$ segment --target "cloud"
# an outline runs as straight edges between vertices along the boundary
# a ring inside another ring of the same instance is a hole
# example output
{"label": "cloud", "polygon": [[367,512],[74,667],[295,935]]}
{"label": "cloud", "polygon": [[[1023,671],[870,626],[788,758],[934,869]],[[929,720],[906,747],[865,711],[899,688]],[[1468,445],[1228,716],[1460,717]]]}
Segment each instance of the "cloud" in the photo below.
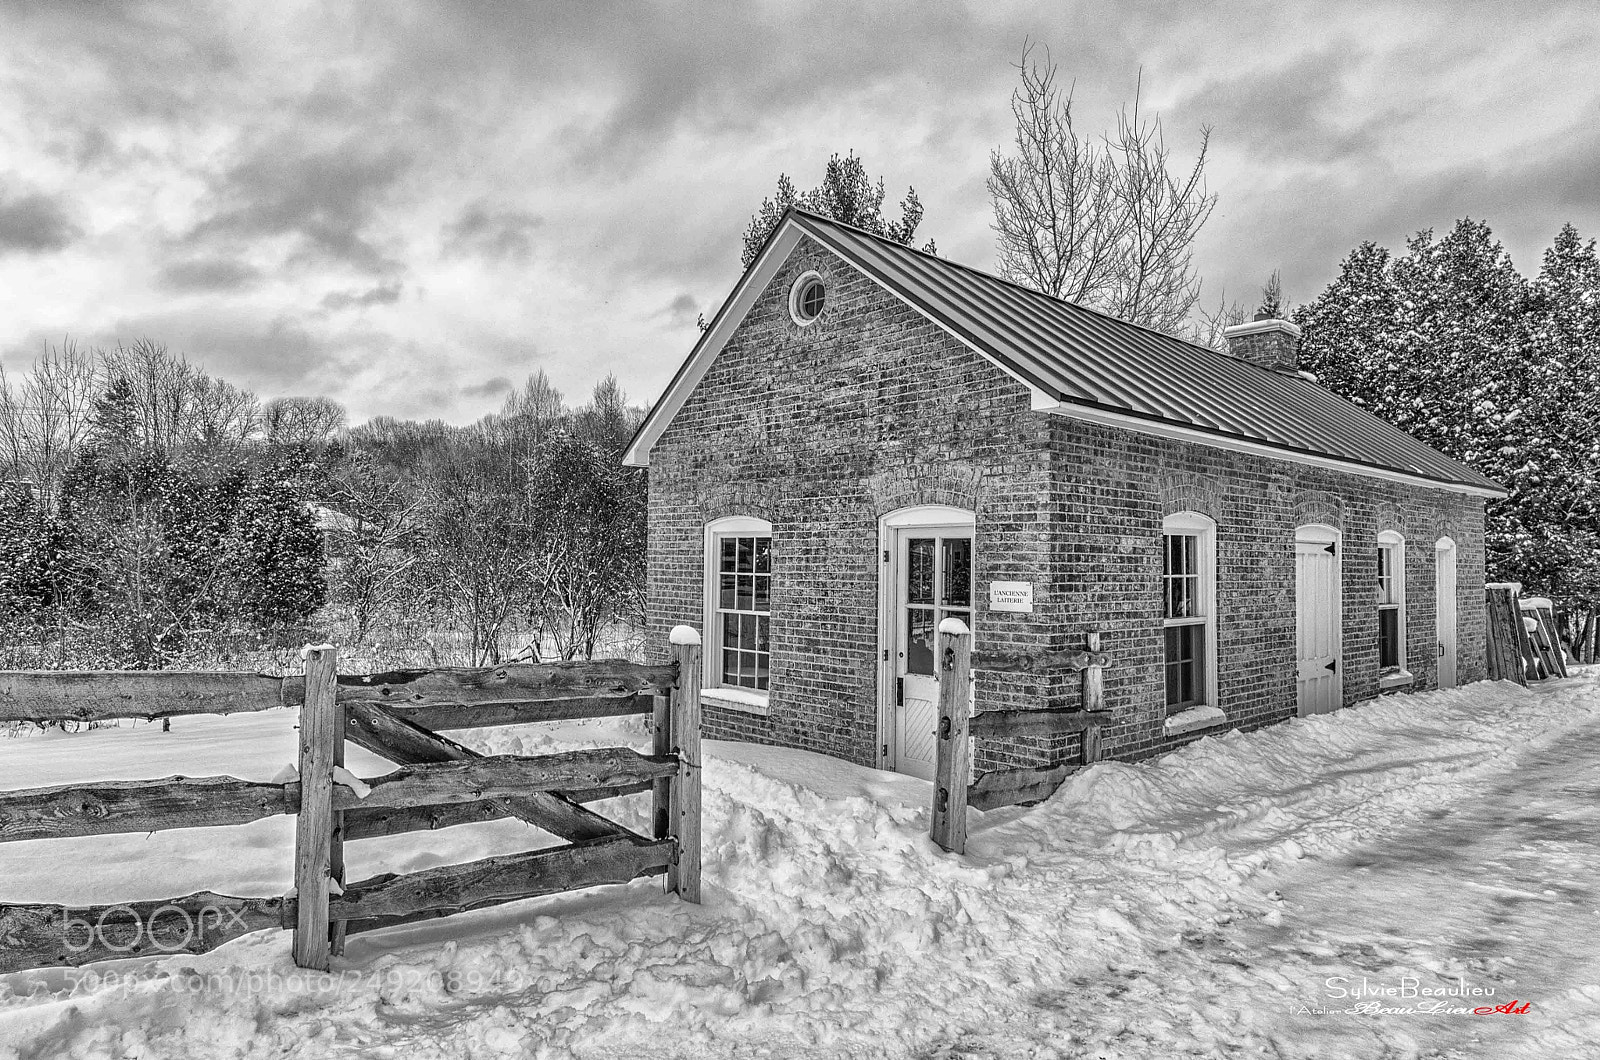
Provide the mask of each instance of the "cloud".
{"label": "cloud", "polygon": [[324,296],[320,304],[326,310],[335,311],[351,308],[364,308],[377,305],[390,305],[399,301],[402,293],[402,283],[397,281],[361,291],[339,291],[331,292]]}
{"label": "cloud", "polygon": [[457,218],[445,226],[440,235],[446,256],[480,255],[495,261],[526,261],[533,251],[532,234],[544,224],[543,218],[531,213],[513,208],[492,208],[481,201],[467,206]]}
{"label": "cloud", "polygon": [[1344,81],[1356,75],[1363,55],[1342,45],[1285,57],[1285,61],[1263,69],[1217,71],[1211,80],[1177,104],[1185,113],[1199,115],[1215,134],[1238,148],[1269,154],[1275,162],[1287,157],[1324,162],[1370,154],[1380,143],[1382,131],[1396,124],[1397,107],[1353,106]]}
{"label": "cloud", "polygon": [[[19,225],[0,220],[0,350],[39,335],[152,336],[263,392],[329,393],[364,414],[477,415],[498,401],[492,385],[538,366],[577,395],[608,371],[640,398],[658,394],[693,342],[696,313],[714,311],[739,277],[739,232],[781,171],[810,187],[831,153],[855,149],[896,202],[910,183],[928,208],[921,232],[955,260],[992,268],[987,155],[1013,133],[1007,102],[1024,36],[1049,45],[1090,129],[1105,128],[1144,70],[1145,105],[1161,112],[1176,162],[1192,160],[1199,126],[1214,126],[1209,181],[1221,200],[1195,254],[1210,303],[1220,285],[1250,296],[1276,264],[1295,298],[1311,297],[1360,238],[1396,245],[1408,232],[1470,212],[1488,219],[1527,272],[1562,219],[1600,235],[1591,56],[1600,45],[1588,4],[1360,3],[1306,7],[1235,0],[1196,5],[1133,5],[1077,0],[1067,13],[1016,0],[799,7],[720,0],[661,6],[614,0],[565,4],[437,4],[398,0],[379,17],[325,0],[300,5],[0,3],[0,142],[18,182],[0,209],[37,190]],[[45,269],[23,256],[71,246]]]}
{"label": "cloud", "polygon": [[72,220],[63,204],[56,199],[41,193],[25,193],[11,197],[0,196],[0,254],[11,253],[39,254],[61,250],[79,238],[82,232]]}
{"label": "cloud", "polygon": [[229,257],[198,257],[168,263],[160,269],[159,280],[163,286],[178,291],[218,292],[243,290],[255,286],[261,278],[261,270],[246,262]]}
{"label": "cloud", "polygon": [[693,323],[700,317],[701,313],[697,299],[688,292],[683,292],[675,296],[663,312],[673,326],[680,326]]}
{"label": "cloud", "polygon": [[512,382],[504,376],[496,376],[478,384],[469,385],[461,388],[460,393],[463,397],[474,398],[496,397],[511,392],[514,388]]}
{"label": "cloud", "polygon": [[206,216],[187,233],[186,242],[203,246],[220,241],[245,244],[265,238],[291,237],[294,247],[293,260],[341,263],[373,274],[396,270],[400,264],[384,252],[370,230],[380,205],[412,164],[411,154],[403,147],[375,145],[367,136],[352,136],[336,145],[308,149],[295,136],[279,135],[255,144],[244,156],[213,177]]}
{"label": "cloud", "polygon": [[127,344],[146,338],[162,344],[219,377],[270,396],[286,393],[330,393],[353,357],[347,342],[311,331],[286,313],[263,317],[239,306],[215,306],[196,311],[168,311],[124,317],[90,337],[91,344],[106,345]]}

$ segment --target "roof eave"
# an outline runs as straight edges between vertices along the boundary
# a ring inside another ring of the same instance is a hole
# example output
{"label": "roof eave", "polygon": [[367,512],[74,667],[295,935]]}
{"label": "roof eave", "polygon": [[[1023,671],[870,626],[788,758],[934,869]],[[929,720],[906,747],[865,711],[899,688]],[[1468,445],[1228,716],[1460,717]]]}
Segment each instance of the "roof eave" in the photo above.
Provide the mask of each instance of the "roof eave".
{"label": "roof eave", "polygon": [[1070,400],[1035,391],[1031,409],[1100,424],[1183,441],[1200,443],[1234,451],[1418,486],[1498,500],[1509,495],[1507,490],[1485,477],[1485,485],[1463,481],[1440,479],[1409,471],[1344,459],[1301,449],[1265,442],[1165,419],[1141,416],[1130,412]]}

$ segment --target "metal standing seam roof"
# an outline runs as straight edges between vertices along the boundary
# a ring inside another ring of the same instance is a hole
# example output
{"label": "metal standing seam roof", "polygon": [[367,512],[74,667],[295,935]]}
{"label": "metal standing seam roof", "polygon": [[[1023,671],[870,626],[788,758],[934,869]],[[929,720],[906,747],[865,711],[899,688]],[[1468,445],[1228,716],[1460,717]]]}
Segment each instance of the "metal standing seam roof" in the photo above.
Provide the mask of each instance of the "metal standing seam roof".
{"label": "metal standing seam roof", "polygon": [[1263,367],[1020,286],[982,272],[795,209],[789,216],[803,231],[1050,397],[1064,403],[1181,426],[1215,435],[1452,484],[1503,493],[1500,484],[1304,377]]}

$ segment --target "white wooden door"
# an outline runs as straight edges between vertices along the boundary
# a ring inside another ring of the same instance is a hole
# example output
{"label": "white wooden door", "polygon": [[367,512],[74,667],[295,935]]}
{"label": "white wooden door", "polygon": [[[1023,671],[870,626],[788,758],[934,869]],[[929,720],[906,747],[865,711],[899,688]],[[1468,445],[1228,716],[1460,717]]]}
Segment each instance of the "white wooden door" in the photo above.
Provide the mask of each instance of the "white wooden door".
{"label": "white wooden door", "polygon": [[1339,540],[1337,531],[1330,527],[1299,527],[1296,538],[1297,677],[1298,712],[1301,716],[1337,710],[1342,702],[1342,639]]}
{"label": "white wooden door", "polygon": [[1457,684],[1456,664],[1457,654],[1456,631],[1457,622],[1456,593],[1456,552],[1454,542],[1445,537],[1436,544],[1436,618],[1438,669],[1438,688],[1452,688]]}
{"label": "white wooden door", "polygon": [[893,644],[895,693],[893,736],[889,767],[896,771],[932,780],[935,766],[935,738],[938,721],[937,627],[944,618],[955,617],[972,626],[972,561],[973,533],[970,527],[921,527],[897,529],[894,549],[896,594],[891,619],[894,634],[885,640]]}

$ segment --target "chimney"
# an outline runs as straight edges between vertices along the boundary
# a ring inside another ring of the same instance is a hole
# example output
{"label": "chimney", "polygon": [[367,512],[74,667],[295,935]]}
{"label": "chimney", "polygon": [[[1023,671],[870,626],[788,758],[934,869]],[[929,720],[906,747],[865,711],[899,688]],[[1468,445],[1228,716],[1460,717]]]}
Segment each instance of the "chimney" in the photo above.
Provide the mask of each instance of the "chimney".
{"label": "chimney", "polygon": [[1289,321],[1272,318],[1258,312],[1254,321],[1226,327],[1223,332],[1231,356],[1271,369],[1295,374],[1299,366],[1298,357],[1301,329]]}

